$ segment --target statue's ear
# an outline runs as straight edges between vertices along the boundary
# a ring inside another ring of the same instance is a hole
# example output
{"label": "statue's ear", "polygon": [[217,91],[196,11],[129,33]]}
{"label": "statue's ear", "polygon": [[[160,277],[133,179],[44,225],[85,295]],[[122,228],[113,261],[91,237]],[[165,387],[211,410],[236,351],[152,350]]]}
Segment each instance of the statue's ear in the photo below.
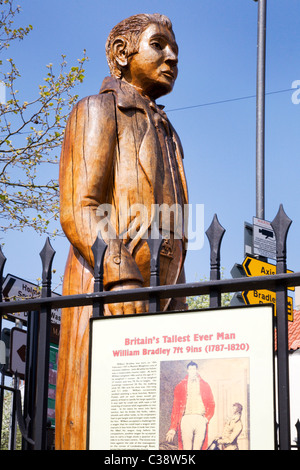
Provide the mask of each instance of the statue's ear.
{"label": "statue's ear", "polygon": [[115,39],[115,40],[112,47],[113,51],[113,54],[118,65],[122,67],[126,67],[128,63],[128,52],[127,41],[123,37],[119,37]]}

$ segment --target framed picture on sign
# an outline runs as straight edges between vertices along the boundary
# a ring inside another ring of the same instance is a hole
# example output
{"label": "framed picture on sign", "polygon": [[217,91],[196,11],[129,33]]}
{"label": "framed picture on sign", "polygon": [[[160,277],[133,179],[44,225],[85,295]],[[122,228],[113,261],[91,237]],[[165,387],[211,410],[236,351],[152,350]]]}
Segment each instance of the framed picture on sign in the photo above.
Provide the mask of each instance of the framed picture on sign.
{"label": "framed picture on sign", "polygon": [[113,317],[94,318],[90,320],[90,351],[87,429],[87,448],[93,450],[243,450],[273,450],[275,445],[274,356],[273,331],[273,305],[239,307]]}

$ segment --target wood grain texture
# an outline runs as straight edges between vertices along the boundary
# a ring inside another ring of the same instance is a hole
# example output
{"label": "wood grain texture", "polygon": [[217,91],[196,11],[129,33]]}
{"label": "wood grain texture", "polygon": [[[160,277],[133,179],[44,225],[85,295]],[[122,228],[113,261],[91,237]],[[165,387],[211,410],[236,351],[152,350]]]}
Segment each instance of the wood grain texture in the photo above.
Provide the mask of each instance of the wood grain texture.
{"label": "wood grain texture", "polygon": [[[107,291],[125,285],[148,286],[150,275],[150,256],[149,249],[143,236],[151,225],[151,217],[145,218],[137,217],[130,220],[122,207],[143,204],[150,216],[153,204],[188,204],[187,191],[182,159],[183,155],[179,139],[164,113],[154,103],[140,95],[135,88],[118,79],[106,78],[98,95],[87,97],[78,103],[72,112],[67,125],[61,157],[60,171],[61,225],[71,244],[64,277],[63,295],[93,292],[93,255],[91,249],[99,230],[98,206],[108,202],[114,209],[110,222],[117,237],[111,241],[106,231],[101,234],[108,246],[104,261],[104,287]],[[62,316],[56,399],[56,449],[86,449],[86,435],[88,372],[88,351],[90,306],[63,310]],[[161,284],[172,284],[185,281],[183,265],[185,256],[184,237],[178,241],[172,234],[161,255],[160,272]],[[183,308],[179,298],[177,302],[170,299],[162,302],[161,308]],[[135,221],[138,228],[131,238],[130,226]],[[106,305],[105,314],[110,315],[115,311]]]}

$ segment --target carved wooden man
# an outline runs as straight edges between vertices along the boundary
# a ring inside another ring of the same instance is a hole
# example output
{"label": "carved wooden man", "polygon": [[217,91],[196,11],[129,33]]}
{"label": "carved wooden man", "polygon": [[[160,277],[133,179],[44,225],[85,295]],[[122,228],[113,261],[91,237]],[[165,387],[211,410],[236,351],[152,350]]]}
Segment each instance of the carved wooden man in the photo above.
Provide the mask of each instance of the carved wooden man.
{"label": "carved wooden man", "polygon": [[[170,207],[178,209],[169,213],[169,236],[160,256],[160,284],[172,284],[184,281],[185,235],[178,236],[178,227],[182,226],[183,207],[188,203],[186,184],[182,160],[183,154],[179,139],[162,108],[156,104],[156,99],[172,90],[177,74],[178,49],[170,20],[166,16],[141,14],[126,19],[113,28],[106,43],[106,50],[111,76],[104,80],[99,94],[82,99],[72,111],[66,129],[60,164],[61,221],[64,231],[71,244],[64,277],[63,295],[70,295],[93,292],[93,254],[91,248],[95,241],[99,230],[107,246],[104,262],[104,290],[128,289],[149,286],[150,272],[150,254],[146,239],[150,234],[156,207]],[[92,307],[63,309],[62,316],[56,399],[56,449],[84,449],[86,445],[89,319]],[[106,305],[105,315],[141,313],[147,311],[147,304],[142,301]],[[180,299],[168,299],[161,302],[161,309],[185,309]],[[165,219],[163,214],[158,220],[160,230]],[[106,208],[111,208],[108,218]]]}

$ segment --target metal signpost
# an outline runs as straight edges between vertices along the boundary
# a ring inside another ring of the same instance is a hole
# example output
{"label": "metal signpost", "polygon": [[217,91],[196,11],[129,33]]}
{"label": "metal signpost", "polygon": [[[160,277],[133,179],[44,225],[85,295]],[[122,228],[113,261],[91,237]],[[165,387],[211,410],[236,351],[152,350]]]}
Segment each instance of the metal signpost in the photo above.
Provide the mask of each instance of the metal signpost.
{"label": "metal signpost", "polygon": [[258,23],[257,46],[257,87],[256,110],[256,216],[261,219],[265,219],[265,135],[265,68],[266,46],[266,18],[267,0],[258,0]]}

